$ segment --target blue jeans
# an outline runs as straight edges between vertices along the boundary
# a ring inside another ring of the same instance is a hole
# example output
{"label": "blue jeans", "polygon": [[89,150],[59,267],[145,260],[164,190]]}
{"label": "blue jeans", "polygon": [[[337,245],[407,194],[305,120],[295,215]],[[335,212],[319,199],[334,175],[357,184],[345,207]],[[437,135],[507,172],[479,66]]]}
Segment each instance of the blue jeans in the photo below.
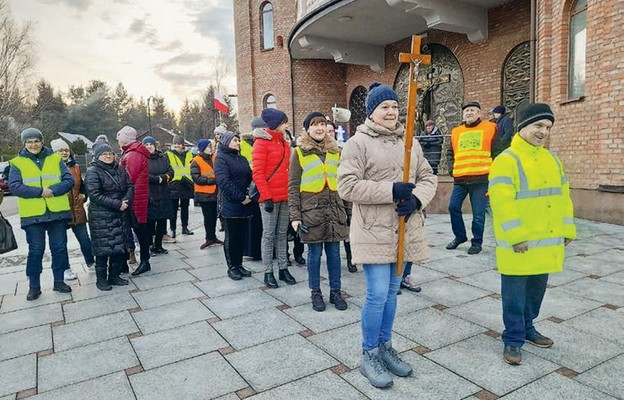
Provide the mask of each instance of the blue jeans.
{"label": "blue jeans", "polygon": [[366,299],[362,309],[362,318],[361,323],[363,340],[362,344],[363,350],[371,350],[376,348],[380,344],[391,340],[393,324],[396,312],[397,302],[397,295],[402,277],[396,275],[396,263],[390,264],[363,264],[367,286]]}
{"label": "blue jeans", "polygon": [[57,220],[29,225],[24,228],[28,245],[28,252],[26,268],[26,274],[29,278],[30,282],[30,287],[35,288],[40,287],[40,275],[42,271],[42,260],[46,246],[45,235],[47,230],[52,260],[52,269],[55,282],[62,282],[64,279],[63,275],[65,270],[69,268],[68,262],[67,243],[67,220]]}
{"label": "blue jeans", "polygon": [[547,285],[548,278],[548,274],[521,276],[501,275],[501,288],[503,312],[503,320],[505,327],[502,338],[505,345],[520,347],[524,344],[526,337],[534,334],[536,330],[533,324],[533,320],[538,316]]}
{"label": "blue jeans", "polygon": [[407,276],[411,274],[411,272],[413,264],[412,262],[406,262],[403,271],[402,278],[406,278]]}
{"label": "blue jeans", "polygon": [[472,226],[472,233],[473,235],[472,244],[481,246],[483,241],[483,237],[486,207],[488,203],[487,196],[488,182],[467,184],[455,184],[451,194],[448,208],[451,220],[452,230],[457,240],[462,241],[467,241],[466,230],[461,211],[462,205],[466,197],[469,195],[473,215]]}
{"label": "blue jeans", "polygon": [[341,273],[340,268],[341,264],[340,257],[340,242],[326,242],[322,243],[311,243],[307,244],[308,248],[307,261],[307,266],[310,289],[320,289],[320,268],[323,246],[324,245],[326,254],[330,288],[333,289],[341,289]]}
{"label": "blue jeans", "polygon": [[91,265],[95,263],[94,257],[92,253],[91,242],[88,232],[86,224],[81,224],[77,225],[72,225],[71,228],[74,234],[80,245],[80,248],[85,260],[86,265]]}

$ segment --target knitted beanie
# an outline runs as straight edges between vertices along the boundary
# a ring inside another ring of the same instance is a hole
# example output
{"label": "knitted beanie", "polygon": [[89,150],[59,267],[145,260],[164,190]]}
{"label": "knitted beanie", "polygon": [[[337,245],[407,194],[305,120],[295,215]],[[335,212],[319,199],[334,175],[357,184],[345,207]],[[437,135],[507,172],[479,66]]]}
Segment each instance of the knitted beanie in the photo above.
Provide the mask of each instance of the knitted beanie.
{"label": "knitted beanie", "polygon": [[125,143],[128,143],[136,141],[137,136],[137,132],[135,128],[129,126],[125,126],[119,130],[116,135],[116,138],[121,141]]}
{"label": "knitted beanie", "polygon": [[251,122],[251,129],[252,131],[257,128],[266,128],[268,127],[266,123],[261,117],[257,116],[253,118]]}
{"label": "knitted beanie", "polygon": [[273,130],[277,129],[280,125],[288,120],[286,114],[282,111],[277,109],[271,108],[267,108],[261,111],[261,117],[266,124],[268,128]]}
{"label": "knitted beanie", "polygon": [[316,111],[312,111],[314,112],[309,113],[303,122],[303,126],[306,131],[309,129],[312,120],[317,117],[321,117],[325,120],[325,115],[320,112]]}
{"label": "knitted beanie", "polygon": [[498,106],[496,106],[492,111],[492,113],[503,114],[505,113],[506,109],[504,106],[500,105]]}
{"label": "knitted beanie", "polygon": [[99,142],[94,144],[92,148],[94,159],[99,159],[100,155],[103,153],[108,152],[112,152],[112,150],[111,146],[106,143],[102,142]]}
{"label": "knitted beanie", "polygon": [[109,141],[106,135],[102,134],[101,134],[97,136],[95,141],[96,143],[99,142],[109,143]]}
{"label": "knitted beanie", "polygon": [[227,130],[227,129],[226,125],[222,123],[223,124],[221,124],[215,128],[214,133],[215,134],[222,134],[226,132]]}
{"label": "knitted beanie", "polygon": [[156,139],[154,137],[150,136],[147,136],[143,138],[142,142],[143,144],[147,144],[149,143],[156,147],[157,145]]}
{"label": "knitted beanie", "polygon": [[220,140],[220,144],[221,144],[224,146],[228,147],[233,138],[237,136],[234,132],[228,131],[224,132],[226,133],[221,134]]}
{"label": "knitted beanie", "polygon": [[435,121],[433,120],[429,120],[425,122],[425,126],[427,127],[428,126],[433,126],[435,125]]}
{"label": "knitted beanie", "polygon": [[208,146],[210,146],[211,142],[209,139],[207,139],[203,138],[205,139],[201,139],[196,143],[197,149],[198,147],[199,152],[203,153]]}
{"label": "knitted beanie", "polygon": [[179,135],[175,135],[173,139],[172,144],[185,145],[185,140],[183,136]]}
{"label": "knitted beanie", "polygon": [[527,103],[519,106],[516,110],[516,121],[517,131],[519,131],[523,128],[531,124],[540,120],[545,119],[550,120],[553,124],[555,120],[554,114],[551,109],[547,104],[541,103],[535,103],[531,104]]}
{"label": "knitted beanie", "polygon": [[43,141],[43,135],[40,130],[39,130],[35,128],[27,128],[22,131],[20,135],[22,143],[24,143],[28,140],[33,139],[38,139],[42,141]]}
{"label": "knitted beanie", "polygon": [[396,92],[388,86],[377,82],[374,83],[369,86],[369,92],[366,99],[366,110],[367,116],[370,116],[379,105],[381,102],[388,100],[393,100],[398,102],[398,97]]}
{"label": "knitted beanie", "polygon": [[65,149],[69,150],[69,146],[63,139],[57,138],[59,139],[52,140],[50,144],[51,146],[52,151],[56,152],[57,151],[61,149]]}
{"label": "knitted beanie", "polygon": [[467,108],[470,107],[475,107],[479,109],[481,109],[481,107],[480,103],[476,101],[472,101],[472,102],[465,103],[462,107],[462,111]]}

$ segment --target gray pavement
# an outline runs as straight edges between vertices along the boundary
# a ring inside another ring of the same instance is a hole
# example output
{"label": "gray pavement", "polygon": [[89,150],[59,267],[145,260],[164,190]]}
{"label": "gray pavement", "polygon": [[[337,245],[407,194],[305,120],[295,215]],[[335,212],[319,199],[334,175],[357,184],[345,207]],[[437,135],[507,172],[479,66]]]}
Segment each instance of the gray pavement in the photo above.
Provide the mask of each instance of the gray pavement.
{"label": "gray pavement", "polygon": [[[152,271],[132,280],[128,287],[116,287],[109,293],[95,289],[95,275],[85,267],[75,239],[69,230],[70,262],[79,279],[71,282],[73,293],[65,295],[51,292],[52,280],[49,255],[44,257],[43,294],[37,301],[25,301],[28,285],[23,271],[27,248],[17,215],[10,216],[21,248],[0,258],[0,400],[31,398],[38,399],[380,399],[624,399],[624,227],[578,220],[579,240],[568,246],[564,273],[552,275],[537,327],[556,341],[552,349],[524,346],[524,364],[515,368],[502,361],[500,283],[495,269],[491,235],[487,236],[483,253],[468,257],[466,244],[451,252],[443,248],[452,237],[447,215],[429,215],[425,222],[432,253],[431,261],[412,270],[423,289],[419,294],[405,292],[400,296],[393,343],[415,370],[411,378],[395,378],[395,386],[384,391],[371,387],[358,371],[361,338],[359,325],[365,287],[363,272],[350,274],[343,268],[343,290],[348,294],[349,310],[340,313],[331,304],[323,314],[311,310],[305,267],[295,266],[290,269],[300,283],[273,290],[264,288],[261,263],[245,262],[254,275],[236,283],[227,278],[222,247],[199,250],[203,235],[200,210],[192,208],[191,216],[196,235],[179,237],[178,243],[166,245],[170,254],[152,258]],[[325,278],[321,284],[327,300],[329,289]]]}

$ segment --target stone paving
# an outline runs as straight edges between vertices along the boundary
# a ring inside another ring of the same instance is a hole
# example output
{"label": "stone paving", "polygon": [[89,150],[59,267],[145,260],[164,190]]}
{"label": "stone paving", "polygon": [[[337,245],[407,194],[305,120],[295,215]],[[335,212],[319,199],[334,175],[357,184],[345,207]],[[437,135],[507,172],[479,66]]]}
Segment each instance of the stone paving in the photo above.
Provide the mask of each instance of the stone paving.
{"label": "stone paving", "polygon": [[[360,316],[366,282],[361,271],[353,275],[343,270],[343,290],[348,294],[349,310],[340,313],[331,304],[323,314],[311,310],[305,267],[295,266],[290,269],[300,283],[273,290],[264,288],[261,263],[245,262],[255,275],[238,282],[228,280],[221,246],[199,251],[203,236],[199,209],[191,209],[195,236],[181,236],[176,244],[168,244],[169,254],[152,258],[152,271],[132,280],[128,287],[115,287],[110,293],[96,290],[94,273],[84,266],[76,240],[69,231],[70,262],[79,279],[71,282],[72,294],[52,293],[49,255],[44,259],[43,294],[37,301],[27,302],[24,297],[28,289],[23,266],[26,249],[23,231],[16,229],[21,248],[0,258],[0,400],[21,399],[279,399],[624,399],[624,227],[578,220],[579,240],[568,246],[565,273],[552,275],[537,328],[557,342],[551,350],[524,346],[524,364],[515,368],[502,362],[500,280],[495,270],[491,235],[487,236],[483,253],[468,257],[466,244],[451,252],[443,248],[451,238],[448,215],[429,215],[426,224],[433,259],[412,271],[424,290],[418,294],[405,292],[400,296],[393,345],[415,369],[412,378],[396,378],[394,387],[381,391],[370,386],[357,369],[360,359]],[[327,300],[329,290],[325,277],[321,284]],[[10,217],[15,226],[20,226],[17,217]]]}

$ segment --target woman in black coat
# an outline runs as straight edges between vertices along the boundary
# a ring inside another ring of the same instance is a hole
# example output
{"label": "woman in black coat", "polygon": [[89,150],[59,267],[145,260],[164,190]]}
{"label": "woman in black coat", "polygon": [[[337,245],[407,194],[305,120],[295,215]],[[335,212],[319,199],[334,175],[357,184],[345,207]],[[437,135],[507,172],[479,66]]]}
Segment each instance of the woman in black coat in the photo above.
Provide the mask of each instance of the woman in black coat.
{"label": "woman in black coat", "polygon": [[167,254],[168,252],[162,245],[164,236],[166,232],[167,219],[170,219],[172,215],[169,184],[174,175],[174,173],[169,161],[168,157],[158,150],[156,141],[152,136],[148,136],[143,139],[143,143],[150,153],[150,157],[148,161],[149,169],[149,185],[148,220],[148,226],[150,230],[150,238],[154,238],[152,243],[150,239],[150,253],[153,257],[159,254]]}
{"label": "woman in black coat", "polygon": [[240,153],[240,137],[229,130],[221,135],[219,149],[215,163],[215,173],[219,190],[221,206],[221,215],[224,221],[225,231],[224,251],[228,268],[228,276],[234,280],[239,280],[243,277],[250,277],[252,273],[242,266],[243,255],[247,233],[248,219],[253,215],[252,202],[247,194],[247,190],[252,180],[252,173],[247,160]]}
{"label": "woman in black coat", "polygon": [[[127,285],[128,281],[118,277],[127,254],[135,248],[131,228],[131,219],[127,214],[133,212],[131,207],[134,196],[134,187],[125,169],[116,162],[115,155],[110,146],[104,143],[96,143],[93,147],[94,160],[86,173],[85,184],[90,201],[89,208],[89,226],[91,233],[92,250],[96,260],[95,267],[97,280],[96,285],[100,290],[107,291],[112,289],[111,285]],[[107,268],[110,258],[110,266],[107,280]]]}

